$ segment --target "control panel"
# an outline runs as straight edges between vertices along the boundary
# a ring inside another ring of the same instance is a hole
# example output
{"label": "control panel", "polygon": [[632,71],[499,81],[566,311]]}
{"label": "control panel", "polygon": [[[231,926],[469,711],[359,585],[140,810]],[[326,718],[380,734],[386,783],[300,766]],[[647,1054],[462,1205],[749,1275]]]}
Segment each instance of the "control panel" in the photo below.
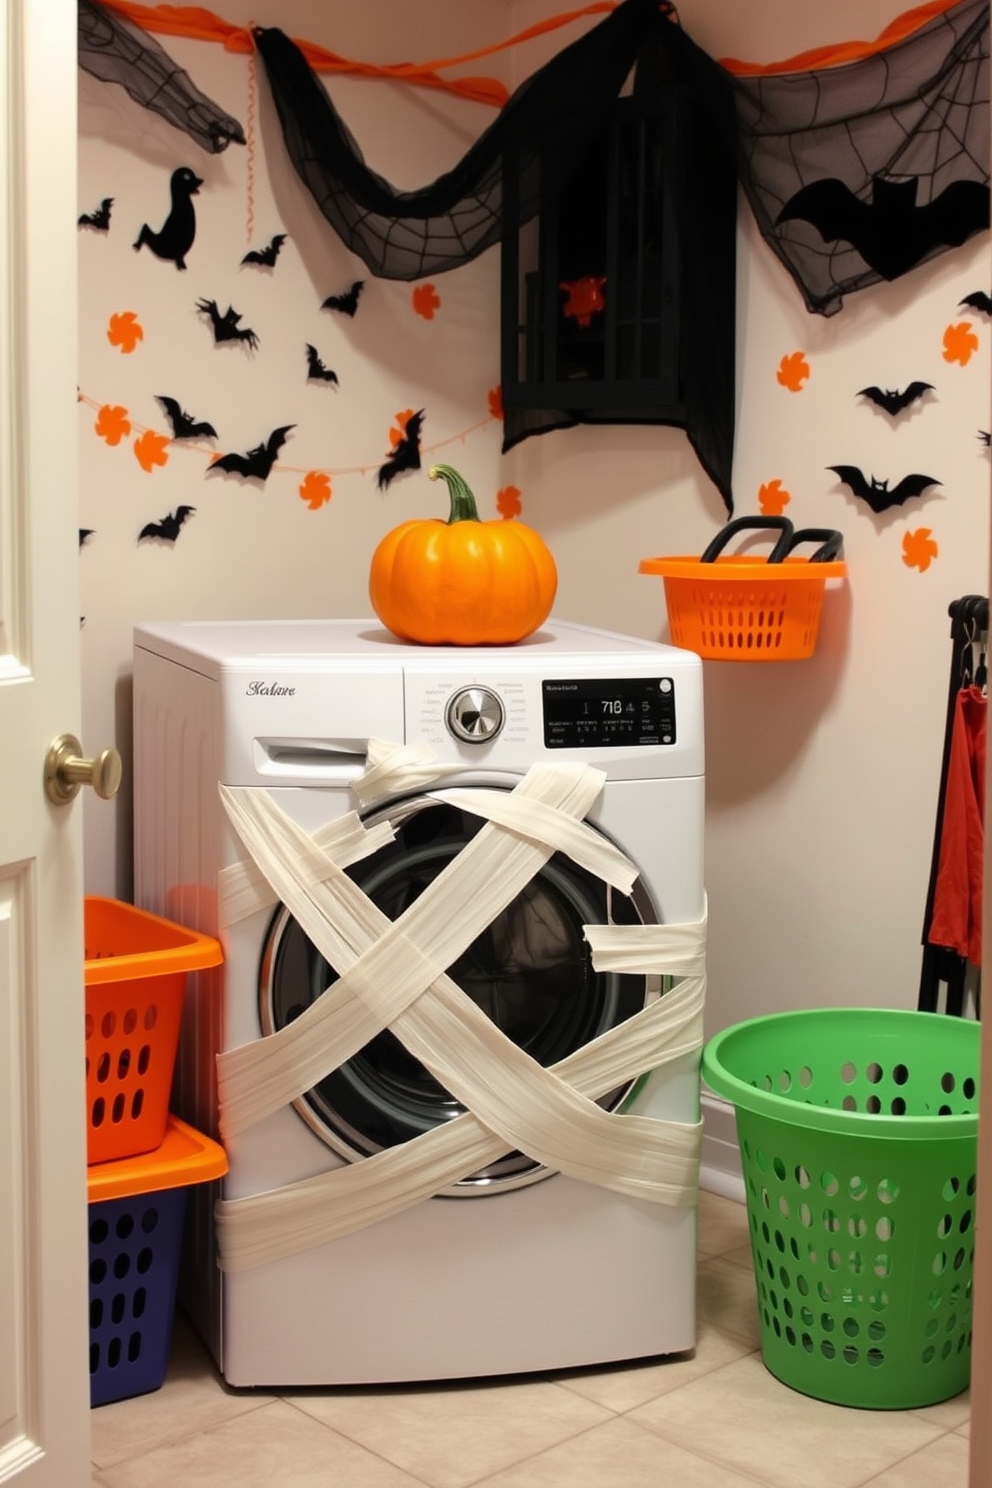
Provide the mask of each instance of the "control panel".
{"label": "control panel", "polygon": [[546,748],[571,748],[675,745],[676,739],[675,687],[671,677],[639,678],[616,679],[577,679],[545,680],[542,684],[544,740]]}
{"label": "control panel", "polygon": [[537,705],[539,696],[544,747],[550,750],[673,746],[677,743],[675,681],[672,676],[533,679],[529,710],[521,678],[495,683],[467,682],[446,695],[443,682],[426,688],[421,733],[428,742],[439,743],[438,726],[459,744],[486,746],[502,736],[506,748],[526,747],[528,737],[538,732]]}

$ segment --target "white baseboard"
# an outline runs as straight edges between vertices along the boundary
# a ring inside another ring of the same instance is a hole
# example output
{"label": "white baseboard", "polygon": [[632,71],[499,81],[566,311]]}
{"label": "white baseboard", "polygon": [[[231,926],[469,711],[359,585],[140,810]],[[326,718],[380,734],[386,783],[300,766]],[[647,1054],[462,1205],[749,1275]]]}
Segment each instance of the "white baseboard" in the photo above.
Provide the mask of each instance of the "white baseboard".
{"label": "white baseboard", "polygon": [[745,1189],[737,1140],[735,1112],[732,1104],[709,1092],[702,1092],[701,1104],[704,1123],[699,1184],[701,1188],[740,1203],[745,1203]]}

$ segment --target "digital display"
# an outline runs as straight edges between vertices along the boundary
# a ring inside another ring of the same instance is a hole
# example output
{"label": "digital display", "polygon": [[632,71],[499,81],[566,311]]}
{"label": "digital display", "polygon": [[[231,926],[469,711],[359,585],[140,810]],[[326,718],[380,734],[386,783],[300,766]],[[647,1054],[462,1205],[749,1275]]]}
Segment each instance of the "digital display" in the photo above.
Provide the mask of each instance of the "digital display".
{"label": "digital display", "polygon": [[629,679],[547,680],[542,683],[545,747],[550,748],[570,748],[675,745],[676,738],[675,688],[671,677]]}

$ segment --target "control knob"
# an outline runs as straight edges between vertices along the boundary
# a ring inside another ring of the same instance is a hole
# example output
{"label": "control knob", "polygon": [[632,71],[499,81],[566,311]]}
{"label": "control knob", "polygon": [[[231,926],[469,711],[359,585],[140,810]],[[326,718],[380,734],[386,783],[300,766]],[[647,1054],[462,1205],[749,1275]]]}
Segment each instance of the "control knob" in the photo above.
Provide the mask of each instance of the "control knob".
{"label": "control knob", "polygon": [[497,694],[484,686],[469,686],[461,689],[453,695],[447,706],[446,719],[448,729],[455,738],[465,743],[476,744],[487,743],[496,737],[502,729],[505,719],[503,704]]}

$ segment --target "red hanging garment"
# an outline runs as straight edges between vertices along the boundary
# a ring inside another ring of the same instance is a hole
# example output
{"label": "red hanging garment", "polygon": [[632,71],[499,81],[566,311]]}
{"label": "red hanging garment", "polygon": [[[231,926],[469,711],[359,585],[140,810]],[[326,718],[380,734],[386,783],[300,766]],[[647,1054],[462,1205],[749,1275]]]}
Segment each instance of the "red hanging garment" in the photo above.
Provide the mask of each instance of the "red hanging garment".
{"label": "red hanging garment", "polygon": [[987,698],[979,687],[968,686],[957,693],[952,729],[936,885],[928,939],[929,944],[949,948],[975,965],[981,967],[984,834],[984,792],[987,724]]}

